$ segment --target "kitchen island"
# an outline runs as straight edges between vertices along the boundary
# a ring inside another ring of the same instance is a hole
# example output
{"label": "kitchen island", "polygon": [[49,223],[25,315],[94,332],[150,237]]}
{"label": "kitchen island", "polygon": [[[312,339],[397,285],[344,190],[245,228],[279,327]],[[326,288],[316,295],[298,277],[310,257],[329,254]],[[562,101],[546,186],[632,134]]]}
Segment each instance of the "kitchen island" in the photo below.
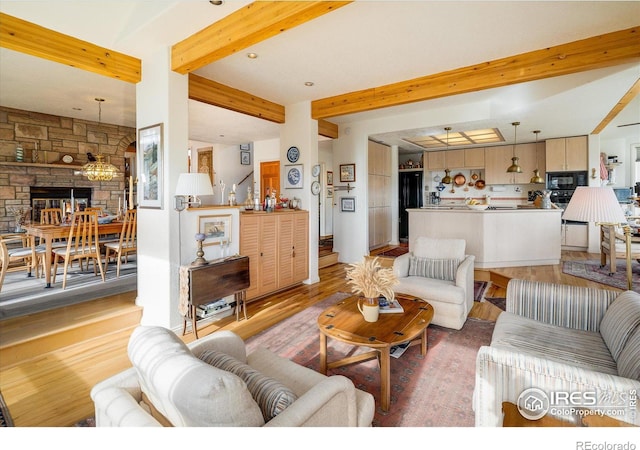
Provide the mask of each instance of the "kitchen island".
{"label": "kitchen island", "polygon": [[561,219],[562,209],[517,208],[491,209],[480,211],[470,209],[465,206],[448,206],[444,205],[415,209],[408,209],[409,215],[409,251],[413,249],[413,242],[417,236],[425,236],[435,238],[460,238],[466,240],[466,253],[475,256],[475,267],[482,269],[504,267],[547,265],[555,265],[560,263],[561,251]]}

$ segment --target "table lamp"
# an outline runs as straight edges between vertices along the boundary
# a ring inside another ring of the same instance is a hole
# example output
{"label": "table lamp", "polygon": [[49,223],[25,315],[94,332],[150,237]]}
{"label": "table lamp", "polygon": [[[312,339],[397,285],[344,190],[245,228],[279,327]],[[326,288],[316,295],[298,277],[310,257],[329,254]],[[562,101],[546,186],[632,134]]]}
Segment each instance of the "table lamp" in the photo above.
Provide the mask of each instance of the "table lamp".
{"label": "table lamp", "polygon": [[[181,173],[179,177],[175,193],[175,209],[178,211],[182,211],[188,206],[192,205],[201,206],[201,201],[197,198],[200,196],[214,194],[212,185],[208,174],[204,173]],[[190,201],[189,196],[194,199]]]}
{"label": "table lamp", "polygon": [[567,207],[562,216],[562,220],[567,220],[583,222],[589,222],[599,225],[621,225],[624,230],[626,247],[627,276],[628,284],[628,289],[632,290],[631,247],[631,232],[615,194],[612,188],[608,186],[598,187],[592,187],[582,186],[576,188]]}

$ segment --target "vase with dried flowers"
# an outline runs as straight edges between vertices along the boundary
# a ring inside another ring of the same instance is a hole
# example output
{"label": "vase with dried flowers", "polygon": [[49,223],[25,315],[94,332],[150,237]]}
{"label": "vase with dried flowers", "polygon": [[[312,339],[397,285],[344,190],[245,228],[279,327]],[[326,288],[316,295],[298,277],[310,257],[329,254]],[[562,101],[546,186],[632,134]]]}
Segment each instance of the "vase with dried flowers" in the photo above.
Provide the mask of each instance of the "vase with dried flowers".
{"label": "vase with dried flowers", "polygon": [[383,268],[379,261],[378,257],[374,258],[365,258],[362,262],[351,264],[346,269],[348,284],[351,285],[352,292],[356,294],[360,294],[365,298],[361,305],[359,301],[359,308],[366,321],[376,322],[379,310],[378,297],[382,295],[390,301],[396,297],[392,287],[398,282],[392,268]]}
{"label": "vase with dried flowers", "polygon": [[31,207],[27,206],[14,207],[8,206],[7,211],[14,217],[15,225],[15,232],[21,232],[23,231],[22,227],[30,222],[30,215]]}

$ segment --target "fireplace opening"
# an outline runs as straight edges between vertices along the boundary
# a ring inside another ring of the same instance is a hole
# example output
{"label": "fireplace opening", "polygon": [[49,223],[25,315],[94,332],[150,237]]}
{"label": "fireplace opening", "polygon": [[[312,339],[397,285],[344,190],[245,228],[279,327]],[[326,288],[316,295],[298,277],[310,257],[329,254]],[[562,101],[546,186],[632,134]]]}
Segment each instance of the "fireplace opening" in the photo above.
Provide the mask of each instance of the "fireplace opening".
{"label": "fireplace opening", "polygon": [[49,208],[60,208],[64,216],[73,212],[74,209],[82,211],[87,207],[91,207],[91,200],[92,188],[53,187],[30,187],[30,198],[32,210],[32,220],[35,224],[40,222],[40,213],[42,209]]}

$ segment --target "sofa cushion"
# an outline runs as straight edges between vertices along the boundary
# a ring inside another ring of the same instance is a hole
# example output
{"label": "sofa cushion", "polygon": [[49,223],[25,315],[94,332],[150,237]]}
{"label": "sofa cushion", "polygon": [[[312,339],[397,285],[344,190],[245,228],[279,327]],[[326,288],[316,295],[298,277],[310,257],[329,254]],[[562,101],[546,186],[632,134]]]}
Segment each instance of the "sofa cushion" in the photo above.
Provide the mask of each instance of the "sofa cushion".
{"label": "sofa cushion", "polygon": [[137,373],[142,390],[157,410],[175,426],[260,426],[265,423],[260,409],[253,399],[244,382],[234,374],[215,368],[195,357],[187,347],[172,331],[162,327],[150,326],[140,326],[133,331],[128,348],[129,357]]}
{"label": "sofa cushion", "polygon": [[409,276],[418,276],[427,278],[451,281],[455,280],[456,272],[460,263],[460,259],[436,259],[411,256],[409,263]]}
{"label": "sofa cushion", "polygon": [[628,339],[634,331],[640,324],[640,294],[632,291],[625,291],[618,296],[610,305],[606,311],[600,324],[600,332],[614,359],[617,360]]}
{"label": "sofa cushion", "polygon": [[618,369],[618,374],[623,377],[640,381],[640,325],[629,338],[626,344],[620,353],[617,361]]}
{"label": "sofa cushion", "polygon": [[413,276],[400,278],[398,282],[393,288],[395,293],[403,293],[413,295],[433,304],[432,302],[455,304],[456,305],[464,305],[466,301],[465,296],[465,290],[461,287],[456,285],[453,281],[449,281]]}
{"label": "sofa cushion", "polygon": [[253,398],[261,409],[265,422],[267,422],[277,415],[293,403],[298,398],[291,390],[275,379],[265,376],[257,370],[224,353],[213,350],[207,350],[199,356],[203,361],[223,370],[233,373],[241,378],[246,384]]}
{"label": "sofa cushion", "polygon": [[560,363],[614,375],[618,374],[616,363],[611,354],[600,333],[556,326],[507,312],[502,312],[497,319],[492,338],[491,346],[519,352]]}

